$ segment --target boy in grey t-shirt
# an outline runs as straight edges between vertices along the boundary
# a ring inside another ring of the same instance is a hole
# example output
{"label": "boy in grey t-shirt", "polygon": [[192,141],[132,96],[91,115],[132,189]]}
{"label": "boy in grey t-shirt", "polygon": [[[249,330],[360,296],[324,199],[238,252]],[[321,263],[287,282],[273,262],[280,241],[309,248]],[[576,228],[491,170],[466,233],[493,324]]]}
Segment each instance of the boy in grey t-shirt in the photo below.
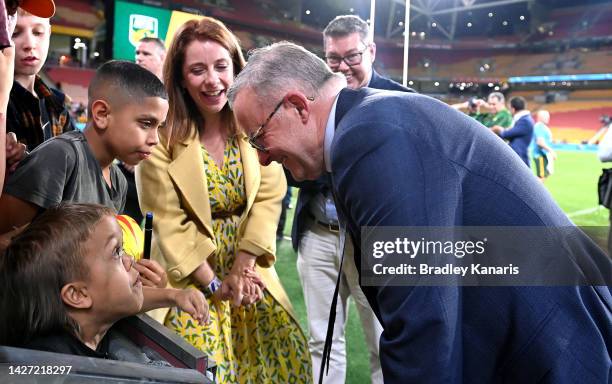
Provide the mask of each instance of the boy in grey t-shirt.
{"label": "boy in grey t-shirt", "polygon": [[16,172],[10,178],[4,192],[14,197],[31,203],[41,208],[46,209],[55,206],[60,202],[65,201],[100,204],[112,208],[117,212],[121,212],[124,206],[127,187],[126,180],[115,164],[111,164],[110,169],[111,185],[107,184],[102,176],[101,166],[89,147],[85,134],[78,131],[72,131],[50,139],[44,143],[25,158]]}
{"label": "boy in grey t-shirt", "polygon": [[83,133],[71,132],[55,137],[37,148],[23,160],[16,171],[8,180],[3,194],[0,198],[0,234],[30,222],[40,210],[57,205],[63,201],[101,204],[121,212],[125,203],[126,181],[113,163],[116,158],[132,166],[149,157],[153,148],[158,142],[158,128],[164,123],[168,107],[167,96],[162,83],[155,75],[133,63],[122,61],[110,61],[99,68],[88,89],[88,106],[89,114],[87,126]]}

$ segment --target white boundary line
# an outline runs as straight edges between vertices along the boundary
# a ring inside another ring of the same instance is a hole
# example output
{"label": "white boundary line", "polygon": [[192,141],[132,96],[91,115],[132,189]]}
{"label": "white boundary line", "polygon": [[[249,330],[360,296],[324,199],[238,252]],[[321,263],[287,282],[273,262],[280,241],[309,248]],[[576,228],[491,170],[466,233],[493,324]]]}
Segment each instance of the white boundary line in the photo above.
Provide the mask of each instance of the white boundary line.
{"label": "white boundary line", "polygon": [[580,210],[572,212],[567,214],[567,216],[571,218],[573,217],[580,216],[592,213],[602,209],[602,207],[600,206],[596,206],[596,207]]}

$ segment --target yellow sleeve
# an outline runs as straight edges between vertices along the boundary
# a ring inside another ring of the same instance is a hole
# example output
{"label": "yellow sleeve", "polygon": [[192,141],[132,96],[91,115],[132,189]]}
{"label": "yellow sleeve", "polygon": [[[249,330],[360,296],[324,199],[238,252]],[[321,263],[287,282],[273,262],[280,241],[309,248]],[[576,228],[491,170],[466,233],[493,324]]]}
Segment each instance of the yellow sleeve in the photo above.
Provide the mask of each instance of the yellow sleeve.
{"label": "yellow sleeve", "polygon": [[215,251],[216,247],[212,239],[200,231],[182,204],[178,189],[171,178],[168,169],[172,161],[170,154],[167,148],[160,143],[154,148],[151,158],[137,166],[136,173],[136,182],[141,210],[153,212],[154,240],[162,255],[156,255],[156,247],[152,246],[153,259],[158,259],[166,268],[170,282],[175,286],[185,285],[185,279],[203,262]]}
{"label": "yellow sleeve", "polygon": [[276,244],[276,231],[281,210],[281,202],[286,192],[286,179],[280,165],[275,162],[267,166],[260,166],[261,176],[260,184],[252,207],[248,215],[243,234],[239,244],[239,249],[248,252],[257,256],[257,264],[262,267],[268,267],[274,264],[275,260]]}

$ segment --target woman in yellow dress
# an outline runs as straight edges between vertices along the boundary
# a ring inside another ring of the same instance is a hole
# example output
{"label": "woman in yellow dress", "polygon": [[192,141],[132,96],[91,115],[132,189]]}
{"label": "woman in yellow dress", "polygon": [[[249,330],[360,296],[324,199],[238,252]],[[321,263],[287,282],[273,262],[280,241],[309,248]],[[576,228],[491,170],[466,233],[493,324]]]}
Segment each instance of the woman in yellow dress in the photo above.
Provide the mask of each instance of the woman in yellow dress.
{"label": "woman in yellow dress", "polygon": [[[244,66],[244,59],[236,38],[220,21],[206,17],[201,20],[189,20],[178,30],[171,44],[164,67],[164,81],[168,91],[170,108],[160,142],[151,155],[137,170],[136,177],[141,209],[154,212],[154,243],[151,256],[165,267],[171,284],[176,287],[194,286],[205,292],[210,308],[210,323],[200,326],[187,314],[174,307],[163,315],[164,324],[211,357],[217,364],[217,383],[305,383],[311,380],[310,358],[306,341],[273,266],[275,259],[275,232],[286,185],[282,169],[277,163],[263,168],[259,164],[256,152],[245,140],[227,103],[226,92],[233,82],[234,77]],[[233,303],[221,299],[230,297]]]}

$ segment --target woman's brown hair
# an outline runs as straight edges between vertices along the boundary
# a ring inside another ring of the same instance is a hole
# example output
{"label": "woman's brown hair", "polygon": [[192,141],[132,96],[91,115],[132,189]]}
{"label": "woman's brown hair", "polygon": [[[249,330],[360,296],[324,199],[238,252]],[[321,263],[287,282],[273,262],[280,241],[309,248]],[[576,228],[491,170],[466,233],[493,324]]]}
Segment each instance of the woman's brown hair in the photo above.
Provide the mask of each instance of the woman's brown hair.
{"label": "woman's brown hair", "polygon": [[[169,96],[169,107],[166,126],[161,133],[170,149],[177,143],[186,140],[196,133],[197,129],[205,124],[203,117],[193,101],[182,85],[183,77],[182,70],[185,60],[185,52],[188,45],[194,41],[204,41],[208,40],[215,41],[228,50],[232,61],[235,76],[244,68],[245,62],[237,37],[221,22],[211,17],[205,17],[199,20],[189,20],[178,29],[167,53],[163,69],[164,82]],[[221,111],[223,121],[228,128],[228,132],[232,135],[238,132],[237,124],[228,102]]]}

